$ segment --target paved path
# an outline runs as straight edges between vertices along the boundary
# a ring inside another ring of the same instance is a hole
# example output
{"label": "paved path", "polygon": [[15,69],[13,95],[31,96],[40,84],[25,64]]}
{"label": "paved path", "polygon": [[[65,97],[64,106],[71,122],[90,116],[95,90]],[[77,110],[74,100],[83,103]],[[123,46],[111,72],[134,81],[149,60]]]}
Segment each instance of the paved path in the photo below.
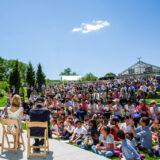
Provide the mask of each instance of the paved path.
{"label": "paved path", "polygon": [[[50,151],[48,155],[47,153],[47,157],[46,160],[108,160],[107,158],[100,156],[88,151],[83,150],[77,147],[67,144],[66,143],[51,139],[52,140],[49,140]],[[26,149],[24,152],[22,149],[17,151],[19,152],[16,155],[14,152],[10,151],[5,151],[1,154],[0,155],[0,160],[27,160],[27,154]],[[32,157],[28,160],[43,160],[43,157]],[[27,139],[26,132],[24,132],[23,137],[24,137],[25,145],[27,144]],[[1,144],[2,136],[2,132],[1,123],[0,125],[0,142]],[[1,148],[0,146],[0,150],[1,152]],[[27,146],[26,147],[27,149]]]}

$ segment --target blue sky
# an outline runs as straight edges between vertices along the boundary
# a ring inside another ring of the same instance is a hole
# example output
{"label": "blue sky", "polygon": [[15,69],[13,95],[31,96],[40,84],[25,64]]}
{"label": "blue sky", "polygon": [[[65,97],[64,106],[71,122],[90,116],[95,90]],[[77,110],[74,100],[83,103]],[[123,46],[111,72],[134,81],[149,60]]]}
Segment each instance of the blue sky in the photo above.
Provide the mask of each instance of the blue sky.
{"label": "blue sky", "polygon": [[158,0],[26,0],[28,1],[20,0],[0,0],[0,56],[9,59],[18,59],[26,63],[31,61],[35,68],[39,62],[41,63],[47,78],[54,79],[59,79],[59,73],[64,70],[64,68],[70,67],[75,72],[81,75],[91,72],[97,76],[103,76],[108,72],[113,72],[117,74],[136,62],[137,58],[141,56],[143,61],[160,66],[159,60],[160,58],[160,1]]}

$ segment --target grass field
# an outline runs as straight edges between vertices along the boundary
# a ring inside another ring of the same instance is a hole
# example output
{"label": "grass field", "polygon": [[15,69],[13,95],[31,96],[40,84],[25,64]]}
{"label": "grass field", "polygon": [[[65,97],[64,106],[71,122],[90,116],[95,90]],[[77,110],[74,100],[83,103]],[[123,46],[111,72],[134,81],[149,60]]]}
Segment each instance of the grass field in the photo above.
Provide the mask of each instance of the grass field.
{"label": "grass field", "polygon": [[158,103],[160,103],[160,99],[146,99],[146,102],[149,103],[150,103],[151,100],[154,100]]}
{"label": "grass field", "polygon": [[0,107],[4,107],[6,102],[7,98],[5,95],[4,97],[0,98]]}
{"label": "grass field", "polygon": [[[160,160],[160,157],[156,158],[154,158],[150,157],[147,153],[141,152],[140,153],[140,154],[144,154],[145,156],[145,160],[155,160],[153,159],[157,160]],[[112,157],[109,159],[116,160],[120,160],[120,158],[116,157]],[[66,144],[72,145],[76,147],[79,147],[79,145],[75,145],[70,142],[69,142]],[[61,139],[59,138],[54,138],[54,139],[59,141]],[[88,150],[90,152],[94,152],[92,150]],[[153,144],[153,146],[157,145],[159,144]]]}

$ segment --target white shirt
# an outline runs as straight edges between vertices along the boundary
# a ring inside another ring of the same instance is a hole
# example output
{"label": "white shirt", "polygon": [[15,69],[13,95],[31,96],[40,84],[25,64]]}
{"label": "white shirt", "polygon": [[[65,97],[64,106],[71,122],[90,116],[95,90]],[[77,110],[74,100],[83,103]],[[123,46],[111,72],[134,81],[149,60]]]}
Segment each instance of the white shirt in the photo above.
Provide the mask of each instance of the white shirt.
{"label": "white shirt", "polygon": [[73,120],[75,124],[78,120],[78,118],[76,118],[74,119]]}
{"label": "white shirt", "polygon": [[99,142],[100,140],[103,144],[103,145],[107,147],[109,145],[114,143],[114,139],[112,135],[110,134],[108,134],[106,139],[103,138],[105,137],[101,134],[99,138]]}
{"label": "white shirt", "polygon": [[114,115],[117,116],[121,116],[122,118],[122,106],[120,105],[118,106],[114,105],[113,108],[115,109],[119,109],[119,111],[114,111]]}
{"label": "white shirt", "polygon": [[126,123],[125,123],[121,125],[120,129],[124,131],[125,132],[131,132],[131,126],[129,124],[127,127]]}
{"label": "white shirt", "polygon": [[71,131],[76,129],[75,128],[74,126],[73,126],[68,126],[67,129]]}
{"label": "white shirt", "polygon": [[79,136],[83,134],[83,136],[82,138],[85,138],[87,133],[86,129],[82,126],[81,128],[77,128],[74,130],[74,134],[75,133],[77,137],[81,137]]}
{"label": "white shirt", "polygon": [[77,112],[79,105],[79,103],[77,102],[73,102],[72,104],[75,112],[76,110]]}
{"label": "white shirt", "polygon": [[89,104],[88,106],[89,110],[94,110],[95,108],[95,104]]}
{"label": "white shirt", "polygon": [[126,115],[127,116],[129,116],[133,114],[134,112],[135,106],[133,104],[130,106],[127,105],[127,104],[123,107],[127,110]]}
{"label": "white shirt", "polygon": [[58,128],[57,124],[53,125],[52,126],[52,131],[58,132]]}

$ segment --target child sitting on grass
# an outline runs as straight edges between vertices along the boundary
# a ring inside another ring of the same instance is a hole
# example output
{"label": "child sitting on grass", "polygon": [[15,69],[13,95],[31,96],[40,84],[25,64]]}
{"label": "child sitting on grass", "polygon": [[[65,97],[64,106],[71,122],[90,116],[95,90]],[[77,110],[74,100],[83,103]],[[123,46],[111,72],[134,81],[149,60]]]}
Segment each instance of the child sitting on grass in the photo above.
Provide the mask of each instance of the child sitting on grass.
{"label": "child sitting on grass", "polygon": [[55,137],[59,137],[59,133],[57,124],[57,120],[53,119],[51,120],[52,126],[51,131],[52,129],[52,133]]}
{"label": "child sitting on grass", "polygon": [[113,147],[114,142],[114,138],[113,137],[110,133],[110,127],[103,127],[101,131],[101,134],[99,138],[99,143],[96,145],[94,145],[90,148],[92,148],[93,152],[98,153],[96,154],[101,155],[105,157],[112,157],[114,154],[113,148],[114,146]]}
{"label": "child sitting on grass", "polygon": [[133,145],[129,139],[125,138],[125,134],[123,130],[118,130],[117,133],[118,138],[122,141],[121,147],[122,151],[123,154],[126,160],[140,160],[140,156],[139,155],[133,146]]}
{"label": "child sitting on grass", "polygon": [[76,129],[75,129],[73,134],[70,140],[71,143],[80,145],[81,143],[84,139],[87,133],[86,129],[82,126],[81,121],[78,120],[76,123],[77,126]]}
{"label": "child sitting on grass", "polygon": [[73,127],[73,122],[74,121],[71,120],[67,121],[67,123],[64,129],[64,136],[63,134],[62,139],[67,140],[71,137],[75,129],[74,125]]}
{"label": "child sitting on grass", "polygon": [[64,122],[62,121],[60,121],[58,129],[59,134],[57,135],[60,137],[62,137],[64,134]]}

